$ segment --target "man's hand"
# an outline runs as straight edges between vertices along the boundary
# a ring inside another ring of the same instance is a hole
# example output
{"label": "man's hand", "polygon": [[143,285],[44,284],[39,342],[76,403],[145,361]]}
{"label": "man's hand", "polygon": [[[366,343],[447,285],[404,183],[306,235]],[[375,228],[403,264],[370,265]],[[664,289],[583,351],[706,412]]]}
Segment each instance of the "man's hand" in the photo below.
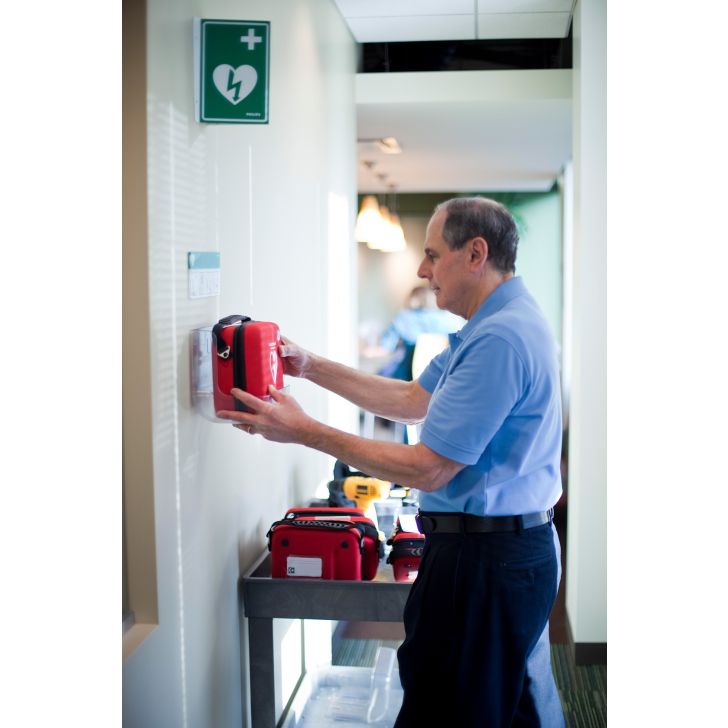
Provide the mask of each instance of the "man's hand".
{"label": "man's hand", "polygon": [[307,415],[293,397],[283,394],[270,384],[269,392],[274,401],[268,402],[234,387],[230,392],[233,396],[252,410],[251,412],[221,411],[217,413],[219,417],[233,421],[235,427],[251,434],[260,434],[266,439],[278,442],[303,443],[302,437],[310,428],[314,420]]}
{"label": "man's hand", "polygon": [[307,351],[285,337],[281,336],[281,344],[279,347],[279,353],[282,358],[284,369],[284,373],[292,376],[305,378],[307,373],[311,366],[312,360],[312,355]]}

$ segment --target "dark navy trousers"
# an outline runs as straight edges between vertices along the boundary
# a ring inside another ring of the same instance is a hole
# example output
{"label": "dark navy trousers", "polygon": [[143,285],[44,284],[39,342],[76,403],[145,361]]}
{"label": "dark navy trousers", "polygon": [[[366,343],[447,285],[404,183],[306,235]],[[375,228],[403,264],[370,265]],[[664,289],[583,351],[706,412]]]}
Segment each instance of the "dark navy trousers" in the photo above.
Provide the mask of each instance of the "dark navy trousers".
{"label": "dark navy trousers", "polygon": [[551,668],[547,623],[556,596],[560,574],[559,540],[551,523],[518,532],[477,534],[428,534],[418,576],[413,585],[404,612],[405,639],[398,652],[399,669],[405,699],[394,728],[508,728],[512,726],[562,728],[564,720]]}

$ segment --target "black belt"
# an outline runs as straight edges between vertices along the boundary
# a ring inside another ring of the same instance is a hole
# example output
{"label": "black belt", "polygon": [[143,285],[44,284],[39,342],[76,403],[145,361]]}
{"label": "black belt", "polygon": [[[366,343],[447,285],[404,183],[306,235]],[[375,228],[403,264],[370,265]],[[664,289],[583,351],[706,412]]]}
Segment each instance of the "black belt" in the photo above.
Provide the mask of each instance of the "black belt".
{"label": "black belt", "polygon": [[477,516],[468,514],[456,513],[419,512],[415,518],[420,532],[424,534],[443,533],[485,533],[518,531],[543,525],[552,521],[554,511],[552,507],[547,511],[514,516]]}

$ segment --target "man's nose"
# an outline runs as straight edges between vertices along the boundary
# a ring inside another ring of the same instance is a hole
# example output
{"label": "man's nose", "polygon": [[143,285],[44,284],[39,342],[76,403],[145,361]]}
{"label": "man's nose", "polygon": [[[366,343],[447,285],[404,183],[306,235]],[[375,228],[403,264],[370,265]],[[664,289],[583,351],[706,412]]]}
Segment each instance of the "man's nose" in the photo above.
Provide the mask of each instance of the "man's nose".
{"label": "man's nose", "polygon": [[417,271],[417,276],[421,278],[427,278],[428,276],[428,271],[427,271],[425,266],[426,262],[424,259],[420,264],[420,265]]}

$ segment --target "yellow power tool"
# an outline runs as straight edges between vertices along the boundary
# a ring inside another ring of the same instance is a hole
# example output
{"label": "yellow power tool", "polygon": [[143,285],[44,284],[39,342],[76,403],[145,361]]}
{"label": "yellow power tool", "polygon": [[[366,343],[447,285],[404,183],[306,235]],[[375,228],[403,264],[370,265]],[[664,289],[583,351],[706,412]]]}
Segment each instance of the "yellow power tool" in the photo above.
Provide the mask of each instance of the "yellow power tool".
{"label": "yellow power tool", "polygon": [[391,486],[390,482],[363,476],[352,475],[347,477],[333,480],[328,483],[329,497],[329,504],[333,507],[355,507],[367,511],[375,500],[389,497]]}

